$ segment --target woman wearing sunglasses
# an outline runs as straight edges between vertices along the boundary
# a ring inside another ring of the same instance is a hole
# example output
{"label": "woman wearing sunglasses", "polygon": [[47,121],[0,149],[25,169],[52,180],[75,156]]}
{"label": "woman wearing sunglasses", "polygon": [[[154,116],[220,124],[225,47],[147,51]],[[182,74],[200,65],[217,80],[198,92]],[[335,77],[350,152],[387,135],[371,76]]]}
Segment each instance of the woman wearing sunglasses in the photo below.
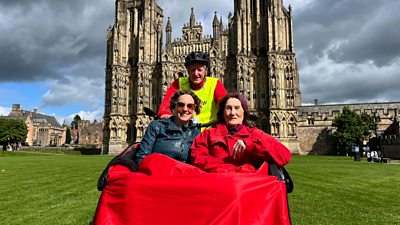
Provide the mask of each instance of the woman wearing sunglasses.
{"label": "woman wearing sunglasses", "polygon": [[190,155],[189,150],[194,139],[200,132],[192,121],[193,116],[200,113],[200,107],[201,101],[191,90],[182,90],[175,93],[172,97],[170,103],[170,109],[173,114],[174,115],[166,119],[155,120],[150,123],[141,142],[140,147],[137,153],[135,161],[138,166],[145,157],[152,153],[159,153],[182,162],[189,163]]}

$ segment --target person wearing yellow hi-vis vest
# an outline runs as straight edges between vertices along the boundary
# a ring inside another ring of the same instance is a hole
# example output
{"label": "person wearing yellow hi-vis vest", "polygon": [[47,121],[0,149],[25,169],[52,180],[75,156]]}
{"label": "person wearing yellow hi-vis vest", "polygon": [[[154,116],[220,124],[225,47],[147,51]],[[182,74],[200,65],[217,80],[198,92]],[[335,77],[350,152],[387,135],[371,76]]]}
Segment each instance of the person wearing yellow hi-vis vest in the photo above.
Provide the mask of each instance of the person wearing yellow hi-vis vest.
{"label": "person wearing yellow hi-vis vest", "polygon": [[190,52],[185,59],[185,66],[187,69],[188,77],[180,77],[172,82],[162,101],[158,114],[158,118],[166,118],[172,115],[169,109],[170,101],[171,98],[174,93],[179,90],[191,90],[201,99],[202,103],[201,113],[194,117],[195,122],[206,123],[214,120],[217,118],[218,104],[219,100],[227,94],[227,92],[221,81],[216,78],[206,76],[209,68],[209,57],[207,53],[199,52]]}

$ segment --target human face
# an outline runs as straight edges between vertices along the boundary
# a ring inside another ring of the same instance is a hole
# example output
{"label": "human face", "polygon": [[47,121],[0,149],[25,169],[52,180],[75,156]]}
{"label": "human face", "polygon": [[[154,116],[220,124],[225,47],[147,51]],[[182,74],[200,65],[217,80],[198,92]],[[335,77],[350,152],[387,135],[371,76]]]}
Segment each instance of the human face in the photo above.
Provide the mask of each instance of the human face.
{"label": "human face", "polygon": [[244,110],[239,99],[235,98],[229,98],[225,105],[224,110],[224,119],[225,123],[229,126],[235,126],[239,125],[243,123],[244,115]]}
{"label": "human face", "polygon": [[196,85],[201,83],[204,79],[207,71],[207,67],[204,65],[200,63],[194,63],[188,66],[188,70],[189,78],[192,83]]}
{"label": "human face", "polygon": [[173,109],[173,113],[175,116],[176,121],[175,121],[177,125],[187,124],[193,117],[195,112],[194,111],[195,105],[194,100],[192,96],[188,94],[185,94],[178,97],[175,108]]}

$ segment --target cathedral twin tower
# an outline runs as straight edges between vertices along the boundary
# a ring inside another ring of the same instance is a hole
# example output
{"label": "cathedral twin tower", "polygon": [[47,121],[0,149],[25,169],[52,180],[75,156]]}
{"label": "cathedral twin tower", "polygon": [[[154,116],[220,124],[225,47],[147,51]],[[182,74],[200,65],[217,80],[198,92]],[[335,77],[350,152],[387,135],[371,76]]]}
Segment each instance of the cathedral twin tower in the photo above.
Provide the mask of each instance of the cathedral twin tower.
{"label": "cathedral twin tower", "polygon": [[283,0],[234,0],[234,14],[228,17],[227,27],[215,13],[212,25],[214,34],[204,37],[202,25],[196,22],[193,7],[188,23],[182,28],[183,36],[173,41],[171,38],[172,28],[169,17],[165,29],[166,43],[163,47],[163,11],[154,0],[116,0],[115,23],[107,32],[107,51],[105,89],[105,107],[103,135],[103,153],[115,154],[130,144],[141,140],[145,130],[151,119],[144,114],[143,106],[157,111],[164,94],[172,81],[182,74],[186,76],[184,61],[185,56],[192,51],[202,51],[210,54],[210,66],[209,75],[220,79],[228,91],[236,91],[244,95],[249,102],[252,114],[258,115],[257,126],[277,138],[295,153],[299,150],[297,135],[297,108],[301,103],[298,72],[293,45],[292,10],[283,6]]}

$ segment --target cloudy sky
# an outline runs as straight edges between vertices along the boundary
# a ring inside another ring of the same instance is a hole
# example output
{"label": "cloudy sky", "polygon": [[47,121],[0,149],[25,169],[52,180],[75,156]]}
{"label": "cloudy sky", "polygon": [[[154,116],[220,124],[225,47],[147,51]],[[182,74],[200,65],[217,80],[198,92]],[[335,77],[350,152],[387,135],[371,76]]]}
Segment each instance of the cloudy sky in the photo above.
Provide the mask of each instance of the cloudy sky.
{"label": "cloudy sky", "polygon": [[[64,119],[69,123],[74,115],[79,114],[82,118],[90,120],[101,120],[104,109],[104,79],[106,30],[114,21],[114,0],[0,0],[0,115],[7,115],[13,103],[19,103],[25,111],[37,108],[39,112],[56,116],[61,123]],[[294,17],[295,50],[298,61],[303,104],[311,104],[315,99],[319,99],[320,104],[382,102],[400,102],[400,30],[398,26],[400,19],[400,1],[384,0],[284,0],[284,6],[292,5]],[[225,25],[229,12],[233,12],[233,0],[157,0],[158,4],[164,9],[164,18],[171,17],[174,37],[180,37],[182,26],[189,21],[190,8],[194,7],[197,22],[201,21],[205,34],[211,34],[211,23],[215,11],[223,18]]]}

